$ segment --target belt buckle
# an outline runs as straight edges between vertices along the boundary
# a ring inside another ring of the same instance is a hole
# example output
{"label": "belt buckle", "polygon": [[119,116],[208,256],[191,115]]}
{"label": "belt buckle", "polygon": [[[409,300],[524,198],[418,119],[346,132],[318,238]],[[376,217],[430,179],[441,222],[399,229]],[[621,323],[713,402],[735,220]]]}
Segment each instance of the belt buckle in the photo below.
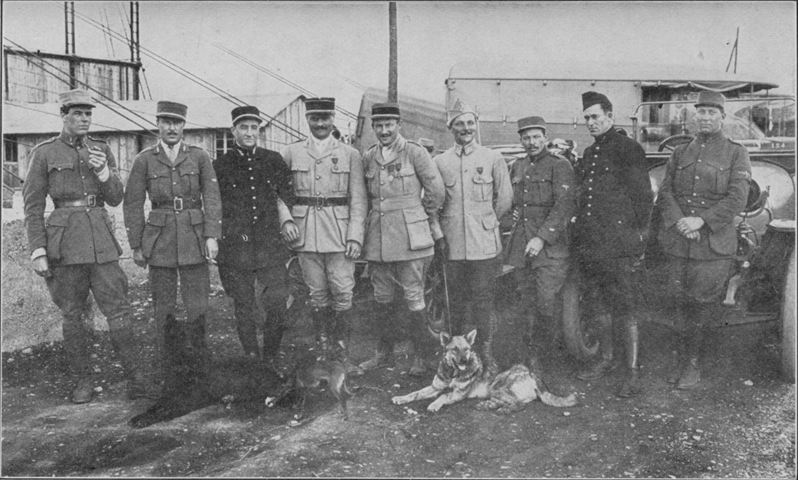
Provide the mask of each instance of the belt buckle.
{"label": "belt buckle", "polygon": [[179,197],[174,197],[173,200],[173,209],[176,211],[182,211],[183,209],[183,199]]}
{"label": "belt buckle", "polygon": [[97,204],[96,199],[96,195],[90,194],[88,195],[87,196],[87,205],[90,207],[95,207]]}
{"label": "belt buckle", "polygon": [[318,196],[320,197],[315,197],[315,207],[320,210],[321,208],[325,206],[325,197],[322,197]]}

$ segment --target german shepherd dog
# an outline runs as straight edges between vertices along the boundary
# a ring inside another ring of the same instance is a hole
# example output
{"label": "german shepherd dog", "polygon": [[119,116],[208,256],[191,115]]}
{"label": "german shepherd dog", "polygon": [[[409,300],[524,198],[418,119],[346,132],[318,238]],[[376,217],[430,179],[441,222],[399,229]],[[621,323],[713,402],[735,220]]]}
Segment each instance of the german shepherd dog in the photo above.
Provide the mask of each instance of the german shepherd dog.
{"label": "german shepherd dog", "polygon": [[[538,398],[546,405],[558,407],[568,407],[577,404],[574,394],[564,397],[558,397],[541,388],[543,384],[537,378],[525,365],[517,364],[492,379],[489,372],[483,368],[482,360],[472,348],[477,332],[475,328],[465,336],[451,336],[446,332],[440,332],[440,341],[445,350],[431,385],[406,395],[393,397],[391,402],[397,405],[438,397],[426,409],[431,412],[436,412],[445,405],[453,404],[467,398],[486,399],[476,405],[477,410],[494,410],[499,414],[506,414],[522,410],[526,404]],[[443,393],[447,388],[452,391]]]}

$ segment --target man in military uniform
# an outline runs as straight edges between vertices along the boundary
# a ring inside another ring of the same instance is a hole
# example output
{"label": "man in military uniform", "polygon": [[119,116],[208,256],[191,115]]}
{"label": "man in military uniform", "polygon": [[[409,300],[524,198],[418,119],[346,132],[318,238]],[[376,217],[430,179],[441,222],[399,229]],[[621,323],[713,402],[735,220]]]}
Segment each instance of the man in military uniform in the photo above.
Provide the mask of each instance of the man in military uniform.
{"label": "man in military uniform", "polygon": [[[168,101],[160,101],[157,105],[157,124],[160,135],[159,142],[136,155],[127,183],[124,204],[124,217],[134,262],[143,269],[149,266],[149,279],[153,300],[158,338],[157,349],[161,362],[161,367],[172,373],[175,362],[173,355],[178,352],[165,351],[164,345],[166,332],[178,332],[175,315],[178,276],[187,317],[183,326],[189,349],[187,353],[195,369],[205,369],[209,356],[205,338],[205,327],[210,289],[209,264],[214,262],[218,251],[217,239],[221,236],[221,204],[218,183],[208,154],[202,149],[182,142],[187,110],[185,105]],[[145,198],[149,197],[152,209],[145,223],[144,206]],[[166,344],[175,344],[172,339]]]}
{"label": "man in military uniform", "polygon": [[428,220],[443,205],[444,189],[440,174],[428,153],[418,144],[405,140],[400,133],[401,125],[400,109],[397,103],[379,103],[372,107],[372,126],[379,142],[365,153],[363,160],[367,184],[371,202],[371,210],[368,217],[364,257],[369,261],[369,271],[378,308],[373,317],[373,324],[378,332],[379,340],[376,356],[360,365],[363,370],[369,370],[385,364],[393,350],[393,331],[397,325],[401,307],[395,304],[397,293],[401,289],[410,314],[415,356],[409,374],[422,376],[426,371],[425,357],[430,356],[430,348],[435,346],[429,337],[424,294],[425,274],[434,254],[434,244]]}
{"label": "man in military uniform", "polygon": [[[128,280],[118,261],[122,250],[113,233],[113,224],[104,205],[118,206],[123,200],[123,185],[118,174],[115,158],[108,144],[87,136],[95,103],[86,90],[72,90],[59,95],[63,128],[60,135],[38,145],[32,150],[28,173],[23,188],[25,222],[34,271],[45,280],[52,299],[63,315],[63,334],[70,372],[78,380],[70,398],[73,403],[85,403],[92,400],[94,389],[89,358],[89,332],[84,324],[82,313],[90,290],[107,320],[113,345],[120,357],[128,379],[128,398],[156,396],[152,384],[147,381],[139,365],[139,355],[136,351],[130,319],[130,306],[127,298]],[[45,222],[44,214],[48,195],[52,198],[55,209]]]}
{"label": "man in military uniform", "polygon": [[428,153],[430,157],[434,157],[435,146],[433,140],[422,137],[418,139],[418,144],[424,148]]}
{"label": "man in military uniform", "polygon": [[668,380],[680,389],[691,389],[700,383],[699,358],[707,329],[723,315],[720,303],[737,245],[737,238],[734,219],[744,208],[749,191],[751,176],[751,167],[748,153],[744,147],[725,137],[723,130],[725,97],[719,93],[706,91],[700,93],[696,105],[697,137],[688,144],[677,146],[666,166],[666,176],[659,190],[658,203],[663,217],[657,239],[668,257],[668,268],[671,284],[676,285],[681,294],[678,326],[685,326],[685,338],[679,342],[679,365],[670,374]]}
{"label": "man in military uniform", "polygon": [[492,338],[496,329],[493,296],[495,278],[501,267],[498,257],[502,249],[498,219],[508,212],[512,203],[512,188],[506,163],[499,152],[479,145],[475,139],[477,116],[472,109],[458,100],[449,112],[447,125],[454,137],[455,145],[434,158],[444,182],[446,197],[439,218],[433,222],[433,233],[438,251],[447,262],[447,278],[458,280],[450,284],[452,319],[462,327],[454,329],[460,333],[467,333],[472,327],[466,323],[466,312],[470,311],[478,329],[477,346],[489,370],[498,372],[498,366],[492,353]]}
{"label": "man in military uniform", "polygon": [[[295,240],[300,233],[290,216],[282,217],[279,209],[293,206],[295,196],[291,182],[291,173],[279,153],[259,147],[257,143],[261,122],[259,109],[253,106],[241,106],[232,110],[232,130],[235,140],[234,146],[214,163],[222,202],[222,234],[217,261],[221,281],[226,293],[233,297],[237,332],[245,354],[262,358],[270,362],[275,360],[280,346],[287,313],[286,303],[289,295],[286,263],[289,257],[289,251],[284,240]],[[267,318],[258,318],[257,301],[260,297]],[[258,325],[262,325],[263,337],[262,353],[258,346]]]}
{"label": "man in military uniform", "polygon": [[291,248],[297,252],[304,279],[310,290],[311,315],[322,357],[329,359],[336,358],[344,363],[349,373],[361,374],[360,369],[349,361],[348,346],[352,321],[351,314],[355,267],[354,260],[360,256],[364,234],[364,223],[367,207],[362,159],[357,151],[331,137],[335,115],[335,98],[316,98],[306,100],[306,118],[312,134],[308,139],[286,146],[281,153],[292,174],[296,200],[291,212],[299,230],[299,238],[290,243]]}
{"label": "man in military uniform", "polygon": [[623,322],[627,342],[626,352],[629,375],[617,393],[621,398],[640,394],[638,350],[639,346],[638,323],[634,309],[638,295],[635,283],[640,281],[636,273],[641,270],[653,201],[653,197],[643,148],[632,139],[617,132],[615,128],[611,101],[601,93],[587,92],[582,95],[584,116],[589,132],[596,141],[585,150],[583,158],[576,166],[575,173],[579,186],[577,211],[574,224],[573,248],[593,312],[599,323],[601,360],[576,376],[583,380],[594,380],[602,377],[618,366],[613,356],[613,322]]}
{"label": "man in military uniform", "polygon": [[575,193],[573,168],[568,160],[552,153],[547,149],[546,122],[542,117],[533,116],[520,119],[517,124],[520,140],[528,155],[514,162],[510,171],[514,194],[514,225],[506,254],[507,262],[517,268],[523,313],[528,318],[528,328],[525,342],[529,346],[531,362],[534,370],[539,370],[539,356],[543,348],[549,348],[555,339],[555,298],[564,283],[568,269],[569,244],[566,230],[575,209]]}

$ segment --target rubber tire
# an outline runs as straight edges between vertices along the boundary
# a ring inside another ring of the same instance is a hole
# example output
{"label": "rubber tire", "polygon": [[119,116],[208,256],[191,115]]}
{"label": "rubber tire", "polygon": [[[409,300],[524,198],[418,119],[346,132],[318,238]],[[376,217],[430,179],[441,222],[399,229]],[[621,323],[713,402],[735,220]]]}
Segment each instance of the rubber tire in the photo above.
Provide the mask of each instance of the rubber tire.
{"label": "rubber tire", "polygon": [[789,262],[785,277],[781,310],[781,342],[782,372],[784,377],[789,383],[796,383],[796,253],[794,249],[789,258]]}
{"label": "rubber tire", "polygon": [[591,342],[587,337],[584,328],[586,324],[582,316],[582,311],[580,303],[580,295],[578,285],[578,280],[573,275],[569,275],[564,284],[561,290],[561,296],[563,305],[562,314],[562,320],[563,332],[567,350],[574,358],[582,361],[586,361],[596,356],[599,350],[599,342],[595,340]]}

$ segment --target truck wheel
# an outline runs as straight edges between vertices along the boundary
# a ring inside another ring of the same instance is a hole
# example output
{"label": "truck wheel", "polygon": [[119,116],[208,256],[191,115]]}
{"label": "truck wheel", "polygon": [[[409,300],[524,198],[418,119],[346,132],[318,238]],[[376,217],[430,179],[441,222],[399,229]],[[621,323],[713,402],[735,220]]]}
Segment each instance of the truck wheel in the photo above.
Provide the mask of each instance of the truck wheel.
{"label": "truck wheel", "polygon": [[789,258],[789,262],[785,278],[781,310],[781,341],[782,371],[785,379],[791,383],[795,383],[796,379],[796,254],[794,249]]}
{"label": "truck wheel", "polygon": [[561,290],[563,309],[562,315],[563,319],[563,331],[567,349],[570,354],[577,359],[585,361],[595,356],[598,353],[599,343],[595,335],[591,333],[588,324],[587,319],[582,316],[581,300],[577,280],[574,276],[569,275]]}

